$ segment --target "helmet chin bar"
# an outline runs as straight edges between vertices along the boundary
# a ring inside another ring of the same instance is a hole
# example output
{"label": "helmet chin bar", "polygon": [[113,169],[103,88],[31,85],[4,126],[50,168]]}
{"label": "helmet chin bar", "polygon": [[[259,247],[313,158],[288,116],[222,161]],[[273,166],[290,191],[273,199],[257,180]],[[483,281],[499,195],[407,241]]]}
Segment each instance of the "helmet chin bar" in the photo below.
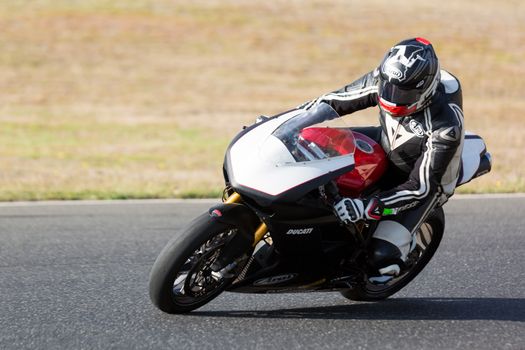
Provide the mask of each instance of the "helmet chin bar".
{"label": "helmet chin bar", "polygon": [[395,117],[402,117],[410,115],[416,112],[417,110],[417,102],[413,104],[408,106],[402,105],[397,105],[388,101],[384,100],[383,98],[379,98],[379,104],[381,108],[392,116]]}

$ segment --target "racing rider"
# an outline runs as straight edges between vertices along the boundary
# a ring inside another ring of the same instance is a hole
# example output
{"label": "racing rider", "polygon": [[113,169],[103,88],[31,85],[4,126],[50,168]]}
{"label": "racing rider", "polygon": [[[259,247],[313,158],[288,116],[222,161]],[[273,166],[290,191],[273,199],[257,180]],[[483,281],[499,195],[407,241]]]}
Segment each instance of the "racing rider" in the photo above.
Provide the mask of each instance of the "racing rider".
{"label": "racing rider", "polygon": [[453,194],[459,174],[459,168],[464,136],[461,87],[458,80],[448,72],[440,69],[438,59],[430,42],[418,37],[399,42],[388,51],[378,68],[340,89],[322,96],[299,107],[309,109],[321,103],[327,103],[342,116],[370,107],[379,105],[380,126],[357,129],[381,144],[389,159],[389,170],[385,177],[388,181],[389,186],[383,186],[377,194],[363,198],[344,198],[334,204],[334,211],[343,223],[356,222],[363,219],[380,220],[370,246],[369,263],[375,272],[369,281],[376,283],[385,283],[403,270],[407,256],[414,247],[413,235],[433,208],[444,203]]}

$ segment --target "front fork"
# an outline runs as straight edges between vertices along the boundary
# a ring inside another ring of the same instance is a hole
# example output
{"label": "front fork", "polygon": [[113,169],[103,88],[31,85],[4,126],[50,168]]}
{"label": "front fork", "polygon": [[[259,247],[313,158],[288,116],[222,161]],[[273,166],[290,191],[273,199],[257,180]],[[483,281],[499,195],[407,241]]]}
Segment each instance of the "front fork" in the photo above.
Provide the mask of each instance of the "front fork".
{"label": "front fork", "polygon": [[[267,225],[263,222],[258,226],[258,227],[254,233],[254,237],[252,245],[254,247],[261,241],[264,236],[268,231]],[[241,197],[238,193],[234,192],[233,194],[228,197],[225,201],[225,203],[229,204],[236,203],[240,203],[241,201]]]}
{"label": "front fork", "polygon": [[[261,223],[254,232],[252,242],[246,241],[250,234],[244,235],[239,233],[232,238],[226,245],[218,258],[211,266],[212,272],[212,277],[218,280],[224,278],[229,278],[235,276],[230,272],[237,267],[237,261],[246,251],[249,246],[255,247],[263,238],[268,231],[267,225],[265,223]],[[224,200],[224,203],[229,204],[236,204],[242,201],[241,197],[238,193],[234,193]]]}

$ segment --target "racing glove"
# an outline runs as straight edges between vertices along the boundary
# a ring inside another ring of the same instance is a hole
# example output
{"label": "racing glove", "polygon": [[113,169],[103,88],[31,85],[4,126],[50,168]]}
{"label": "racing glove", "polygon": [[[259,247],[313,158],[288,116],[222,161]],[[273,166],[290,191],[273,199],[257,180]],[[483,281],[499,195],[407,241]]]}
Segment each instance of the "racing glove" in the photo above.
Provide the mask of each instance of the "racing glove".
{"label": "racing glove", "polygon": [[337,216],[343,223],[347,224],[354,223],[358,221],[366,219],[371,220],[380,220],[383,212],[384,205],[377,197],[372,197],[367,199],[358,199],[344,198],[334,205],[334,210]]}

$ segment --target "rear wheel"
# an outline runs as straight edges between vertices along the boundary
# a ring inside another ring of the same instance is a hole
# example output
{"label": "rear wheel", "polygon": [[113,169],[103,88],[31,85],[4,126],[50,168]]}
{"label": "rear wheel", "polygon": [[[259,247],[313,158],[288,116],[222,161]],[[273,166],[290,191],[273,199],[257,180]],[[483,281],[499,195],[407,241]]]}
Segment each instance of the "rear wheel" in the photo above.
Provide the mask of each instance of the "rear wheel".
{"label": "rear wheel", "polygon": [[216,261],[225,245],[238,231],[236,227],[212,220],[208,214],[203,214],[192,223],[189,228],[179,236],[170,241],[160,254],[154,264],[150,276],[150,297],[154,305],[164,312],[171,313],[183,313],[191,311],[207,303],[220,294],[234,279],[243,267],[242,261],[246,261],[249,253],[237,260],[238,264],[233,269],[227,277],[212,275],[211,265]]}
{"label": "rear wheel", "polygon": [[385,299],[399,291],[415,278],[429,262],[436,251],[441,241],[444,230],[444,216],[443,209],[440,207],[433,211],[421,226],[416,233],[416,246],[413,251],[409,254],[407,263],[410,267],[401,274],[388,282],[384,284],[374,284],[368,281],[351,289],[340,292],[343,296],[349,299],[359,301],[375,301]]}

